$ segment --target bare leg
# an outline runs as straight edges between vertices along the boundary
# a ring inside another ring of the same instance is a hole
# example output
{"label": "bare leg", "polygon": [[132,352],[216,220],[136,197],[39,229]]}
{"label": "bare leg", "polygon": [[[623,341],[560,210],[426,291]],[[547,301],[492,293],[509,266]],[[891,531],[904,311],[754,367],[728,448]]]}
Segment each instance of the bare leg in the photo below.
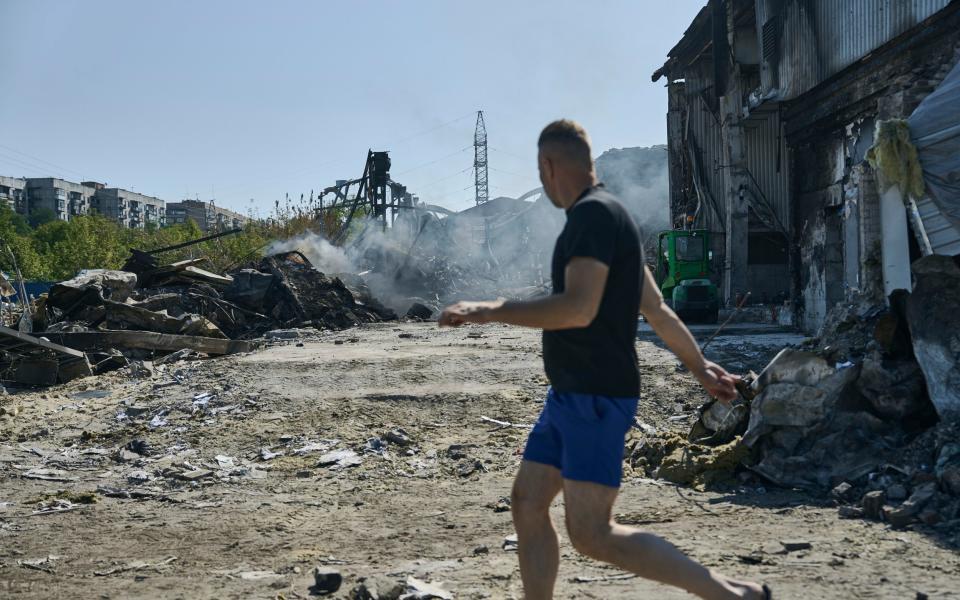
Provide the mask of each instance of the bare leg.
{"label": "bare leg", "polygon": [[511,499],[511,507],[514,525],[518,538],[518,552],[521,575],[526,600],[551,600],[559,565],[559,547],[558,538],[549,515],[550,504],[562,488],[561,472],[552,466],[523,460],[514,482]]}
{"label": "bare leg", "polygon": [[613,564],[642,577],[675,586],[708,600],[763,600],[764,594],[761,585],[735,581],[712,571],[689,558],[668,542],[660,537],[611,522],[611,511],[618,489],[587,482],[563,480],[567,526],[574,547],[587,556]]}

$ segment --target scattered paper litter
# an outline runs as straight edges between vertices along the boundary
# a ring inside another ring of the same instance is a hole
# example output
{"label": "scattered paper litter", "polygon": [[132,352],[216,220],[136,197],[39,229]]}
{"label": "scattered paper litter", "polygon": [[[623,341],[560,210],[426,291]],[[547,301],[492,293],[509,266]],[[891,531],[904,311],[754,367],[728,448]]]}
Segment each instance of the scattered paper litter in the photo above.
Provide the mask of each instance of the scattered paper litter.
{"label": "scattered paper litter", "polygon": [[352,450],[345,449],[327,453],[319,457],[317,464],[318,467],[327,466],[336,469],[341,469],[362,464],[362,460],[358,454]]}
{"label": "scattered paper litter", "polygon": [[408,576],[406,583],[408,589],[404,594],[400,596],[401,600],[427,600],[432,599],[453,600],[453,595],[448,591],[443,589],[437,585],[422,581],[412,576]]}

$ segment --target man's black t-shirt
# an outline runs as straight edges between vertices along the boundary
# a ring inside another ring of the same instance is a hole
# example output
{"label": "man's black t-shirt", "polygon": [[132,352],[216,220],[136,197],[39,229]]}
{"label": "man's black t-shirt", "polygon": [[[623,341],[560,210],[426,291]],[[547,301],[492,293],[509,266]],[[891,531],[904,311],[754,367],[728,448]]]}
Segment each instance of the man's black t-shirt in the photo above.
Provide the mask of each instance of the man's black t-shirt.
{"label": "man's black t-shirt", "polygon": [[567,212],[567,222],[556,243],[552,261],[553,294],[563,293],[565,286],[565,268],[572,257],[586,257],[596,259],[610,268],[598,313],[590,325],[583,328],[543,331],[543,355],[546,373],[554,389],[559,392],[570,392],[619,397],[639,397],[639,376],[635,344],[641,288],[642,249],[638,230],[632,218],[614,196],[598,185],[587,190]]}

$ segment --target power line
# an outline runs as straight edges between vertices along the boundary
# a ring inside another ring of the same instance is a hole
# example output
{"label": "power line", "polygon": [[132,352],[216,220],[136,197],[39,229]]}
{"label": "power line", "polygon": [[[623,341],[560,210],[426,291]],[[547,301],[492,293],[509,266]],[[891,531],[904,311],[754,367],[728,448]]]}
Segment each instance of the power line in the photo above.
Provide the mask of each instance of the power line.
{"label": "power line", "polygon": [[0,159],[7,163],[7,164],[20,169],[26,169],[30,171],[34,171],[42,174],[49,175],[51,169],[44,167],[38,166],[16,158],[0,154]]}
{"label": "power line", "polygon": [[498,168],[490,167],[491,170],[501,173],[525,179],[532,180],[539,180],[529,175],[525,175],[503,170]]}
{"label": "power line", "polygon": [[400,144],[437,130],[468,118],[472,117],[474,113],[472,112],[452,120],[404,138],[400,140],[383,144],[383,146],[391,146]]}
{"label": "power line", "polygon": [[467,146],[456,151],[438,158],[403,171],[392,175],[400,176],[411,172],[430,165],[434,164],[470,149],[473,146]]}
{"label": "power line", "polygon": [[[396,146],[443,128],[468,118],[473,117],[473,112],[467,114],[415,133],[396,140],[377,145],[383,147]],[[353,160],[352,156],[342,155],[335,159],[294,171],[260,180],[266,182],[274,182],[292,177],[349,160]],[[221,187],[221,193],[225,190],[232,190],[244,187],[249,187],[248,183],[230,185]]]}
{"label": "power line", "polygon": [[506,154],[526,161],[530,160],[530,156],[524,156],[495,147],[491,147],[490,149],[496,152]]}
{"label": "power line", "polygon": [[472,170],[474,168],[471,166],[466,168],[451,175],[443,177],[439,179],[434,180],[424,185],[417,186],[416,189],[418,191],[429,188],[437,184],[448,180],[458,176]]}
{"label": "power line", "polygon": [[28,154],[7,146],[0,144],[0,147],[19,155],[23,156],[55,168],[62,172],[67,172],[83,176],[82,172],[75,171],[37,157]]}

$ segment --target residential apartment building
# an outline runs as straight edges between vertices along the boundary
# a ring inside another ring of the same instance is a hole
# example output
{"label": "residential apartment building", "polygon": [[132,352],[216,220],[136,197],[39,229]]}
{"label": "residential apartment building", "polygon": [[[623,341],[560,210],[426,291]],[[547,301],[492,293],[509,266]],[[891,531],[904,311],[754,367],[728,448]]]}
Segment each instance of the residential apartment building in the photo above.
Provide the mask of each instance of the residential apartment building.
{"label": "residential apartment building", "polygon": [[189,220],[193,220],[203,232],[213,232],[243,227],[248,219],[239,213],[215,206],[214,202],[209,202],[197,200],[185,200],[181,202],[167,204],[167,223],[171,225],[185,223]]}
{"label": "residential apartment building", "polygon": [[57,178],[27,178],[25,187],[26,201],[22,212],[25,214],[43,209],[50,209],[60,221],[68,221],[73,216],[78,216],[88,214],[95,189],[79,183],[72,182]]}
{"label": "residential apartment building", "polygon": [[0,176],[0,203],[5,204],[18,213],[26,213],[26,179],[20,178]]}
{"label": "residential apartment building", "polygon": [[168,204],[161,199],[119,188],[113,188],[95,181],[72,182],[57,178],[21,178],[0,176],[0,204],[5,203],[18,213],[26,215],[41,209],[50,209],[60,221],[68,221],[73,217],[94,212],[129,228],[160,227],[194,220],[203,232],[214,232],[243,227],[247,221],[247,217],[228,209],[217,207],[213,202],[190,200]]}
{"label": "residential apartment building", "polygon": [[97,186],[93,201],[93,207],[102,215],[113,220],[126,227],[143,229],[149,225],[160,227],[166,225],[166,203],[161,199],[118,188],[108,188],[92,182],[87,182]]}

